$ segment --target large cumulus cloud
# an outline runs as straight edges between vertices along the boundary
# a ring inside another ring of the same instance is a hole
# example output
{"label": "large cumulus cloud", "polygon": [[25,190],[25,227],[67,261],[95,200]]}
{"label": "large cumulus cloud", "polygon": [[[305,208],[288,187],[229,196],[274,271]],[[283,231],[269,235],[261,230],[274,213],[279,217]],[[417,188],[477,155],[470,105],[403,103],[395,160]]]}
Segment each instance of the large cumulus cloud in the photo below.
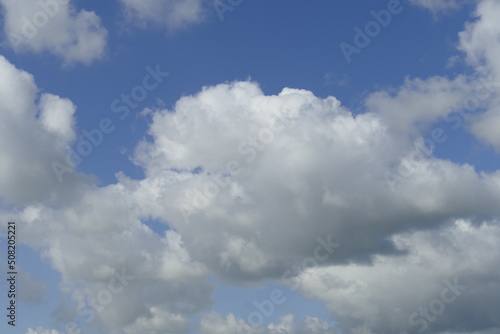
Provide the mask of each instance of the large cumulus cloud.
{"label": "large cumulus cloud", "polygon": [[[374,254],[398,254],[399,250],[390,239],[393,234],[411,230],[434,229],[456,218],[493,218],[500,212],[495,204],[500,197],[499,175],[477,174],[471,165],[459,165],[424,154],[415,154],[420,139],[391,130],[380,113],[370,112],[355,116],[347,110],[333,97],[322,99],[305,90],[285,89],[277,96],[265,96],[256,84],[251,82],[236,82],[207,88],[195,96],[180,99],[173,110],[161,110],[154,114],[150,132],[154,140],[139,144],[136,159],[147,170],[147,178],[136,185],[136,197],[148,192],[150,200],[141,204],[142,211],[150,212],[172,225],[184,236],[187,247],[194,257],[206,263],[224,278],[242,281],[275,277],[286,268],[286,259],[300,259],[310,255],[319,236],[329,236],[337,242],[349,241],[330,258],[332,262],[367,262]],[[387,171],[415,155],[412,176],[400,181],[395,192],[389,185]],[[173,185],[167,183],[174,177],[179,178]]]}

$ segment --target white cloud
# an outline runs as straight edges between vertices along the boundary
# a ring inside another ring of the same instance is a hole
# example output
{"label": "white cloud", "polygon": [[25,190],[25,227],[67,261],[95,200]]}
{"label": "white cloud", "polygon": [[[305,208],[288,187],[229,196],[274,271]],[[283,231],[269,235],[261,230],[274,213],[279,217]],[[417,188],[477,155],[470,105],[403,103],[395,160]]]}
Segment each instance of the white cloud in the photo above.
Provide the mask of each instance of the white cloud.
{"label": "white cloud", "polygon": [[479,3],[475,13],[476,20],[467,24],[464,31],[459,34],[460,38],[459,49],[465,52],[467,62],[475,68],[478,74],[486,79],[491,87],[486,112],[471,118],[471,130],[477,137],[494,146],[497,151],[500,151],[500,137],[497,130],[500,126],[500,111],[497,106],[500,101],[499,86],[500,88],[500,47],[498,41],[500,37],[500,25],[498,22],[498,15],[500,15],[500,4],[496,1],[484,0]]}
{"label": "white cloud", "polygon": [[500,25],[496,19],[500,11],[500,5],[497,1],[491,0],[483,0],[479,2],[474,14],[475,21],[467,23],[464,31],[459,33],[460,40],[459,49],[465,52],[468,62],[485,75],[492,72],[497,79],[500,77],[500,47],[497,42],[500,35]]}
{"label": "white cloud", "polygon": [[39,102],[40,112],[40,118],[46,130],[61,136],[64,141],[69,142],[75,139],[75,130],[74,132],[75,123],[73,116],[76,109],[72,102],[67,99],[61,99],[60,97],[50,94],[43,94]]}
{"label": "white cloud", "polygon": [[189,324],[188,320],[180,315],[171,314],[157,307],[150,308],[151,317],[140,316],[133,325],[126,329],[126,332],[132,334],[146,331],[149,333],[184,333],[189,331]]}
{"label": "white cloud", "polygon": [[73,115],[76,107],[68,100],[49,94],[42,94],[38,100],[38,89],[31,75],[15,67],[4,58],[0,56],[0,110],[0,154],[2,158],[0,164],[0,196],[5,200],[13,204],[26,204],[39,201],[53,201],[71,198],[75,192],[73,187],[78,186],[82,191],[85,187],[82,176],[70,173],[66,183],[59,183],[51,165],[53,161],[65,161],[65,152],[70,140],[75,136]]}
{"label": "white cloud", "polygon": [[7,42],[15,51],[20,52],[28,51],[37,53],[48,52],[62,59],[66,65],[74,63],[81,63],[88,64],[100,58],[104,55],[107,39],[107,30],[101,25],[101,20],[94,12],[83,10],[77,11],[69,1],[57,0],[21,0],[17,1],[1,0],[0,4],[3,9],[4,35]]}
{"label": "white cloud", "polygon": [[265,327],[251,326],[240,319],[237,319],[233,314],[229,314],[224,317],[220,313],[212,312],[203,315],[201,322],[201,332],[204,334],[228,334],[237,333],[260,334],[280,334],[284,333],[291,334],[333,334],[337,333],[328,323],[317,318],[306,316],[303,323],[297,323],[294,316],[291,313],[281,317],[279,323],[272,323]]}
{"label": "white cloud", "polygon": [[27,334],[58,334],[60,333],[56,330],[52,330],[44,329],[40,327],[39,327],[35,329],[29,328],[26,333]]}
{"label": "white cloud", "polygon": [[[408,254],[400,256],[377,256],[373,265],[349,265],[310,269],[300,275],[293,283],[307,297],[324,301],[343,329],[348,333],[398,333],[406,331],[409,333],[426,331],[434,333],[457,332],[472,333],[500,328],[500,322],[493,312],[500,307],[500,289],[497,283],[500,271],[495,264],[498,260],[498,253],[500,245],[500,229],[497,221],[479,226],[475,226],[467,221],[459,221],[436,231],[427,231],[397,235],[392,238],[401,250],[406,250]],[[457,287],[457,292],[448,291],[444,293],[445,307],[443,311],[434,312],[440,303],[431,301],[443,298],[442,290],[450,286],[446,281]],[[420,308],[426,308],[430,313],[429,321],[424,321],[426,313],[421,313]]]}
{"label": "white cloud", "polygon": [[492,107],[489,111],[484,114],[477,116],[472,126],[472,131],[477,137],[494,146],[497,152],[500,152],[500,134],[498,130],[500,125],[500,108],[496,107]]}
{"label": "white cloud", "polygon": [[425,8],[429,10],[435,14],[443,12],[447,12],[458,9],[468,2],[470,2],[473,0],[409,0],[412,4]]}
{"label": "white cloud", "polygon": [[140,25],[145,25],[149,23],[166,28],[171,33],[190,26],[199,23],[203,20],[205,15],[202,0],[120,0],[130,21]]}
{"label": "white cloud", "polygon": [[376,112],[383,116],[387,122],[403,133],[408,133],[417,126],[426,126],[435,122],[450,113],[453,107],[463,101],[469,93],[471,87],[464,76],[459,76],[452,80],[441,77],[432,77],[424,80],[419,78],[413,79],[406,78],[402,86],[392,90],[385,90],[372,93],[366,98],[365,103],[368,109]]}
{"label": "white cloud", "polygon": [[[477,2],[477,7],[474,12],[474,20],[466,23],[464,30],[459,35],[458,50],[462,51],[466,62],[476,71],[475,75],[458,76],[452,80],[438,76],[425,79],[406,79],[403,85],[395,89],[389,89],[371,93],[366,100],[366,105],[369,110],[375,111],[384,116],[387,122],[404,133],[414,129],[416,124],[419,130],[424,129],[435,122],[443,119],[453,123],[453,128],[465,124],[464,128],[486,143],[494,146],[496,150],[500,152],[500,136],[496,130],[500,125],[500,112],[497,106],[500,102],[500,47],[498,43],[500,36],[500,25],[497,18],[500,13],[500,4],[496,1],[482,0]],[[432,1],[419,3],[437,12],[444,8],[455,8],[463,2],[448,2]],[[456,112],[455,116],[449,115]]]}

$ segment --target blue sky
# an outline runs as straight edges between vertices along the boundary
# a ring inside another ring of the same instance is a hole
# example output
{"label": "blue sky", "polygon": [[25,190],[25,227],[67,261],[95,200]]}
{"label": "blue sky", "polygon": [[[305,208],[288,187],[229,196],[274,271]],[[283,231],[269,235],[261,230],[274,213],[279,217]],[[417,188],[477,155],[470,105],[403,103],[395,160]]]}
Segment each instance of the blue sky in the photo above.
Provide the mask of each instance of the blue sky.
{"label": "blue sky", "polygon": [[[1,322],[2,333],[39,334],[71,333],[65,326],[75,321],[80,333],[184,333],[321,334],[436,333],[492,334],[500,332],[500,323],[492,313],[500,301],[498,258],[500,243],[499,111],[500,47],[499,3],[495,0],[273,1],[221,0],[118,0],[114,1],[0,0],[2,38],[0,52],[0,199],[2,272],[6,272],[6,222],[16,220],[19,271],[16,327]],[[75,166],[68,164],[70,153],[86,148],[92,151]],[[23,36],[39,17],[47,19],[19,45],[13,36]],[[443,281],[458,279],[466,288],[450,289]],[[374,15],[391,16],[386,25],[378,24]],[[342,46],[347,44],[359,51],[346,56]],[[452,303],[442,296],[460,290]],[[434,315],[427,318],[419,312],[424,305]],[[98,303],[94,312],[89,305],[93,297]],[[0,287],[4,296],[7,288],[3,278]],[[379,30],[369,37],[370,24]],[[369,45],[357,45],[367,35]],[[232,10],[218,12],[218,5]]]}

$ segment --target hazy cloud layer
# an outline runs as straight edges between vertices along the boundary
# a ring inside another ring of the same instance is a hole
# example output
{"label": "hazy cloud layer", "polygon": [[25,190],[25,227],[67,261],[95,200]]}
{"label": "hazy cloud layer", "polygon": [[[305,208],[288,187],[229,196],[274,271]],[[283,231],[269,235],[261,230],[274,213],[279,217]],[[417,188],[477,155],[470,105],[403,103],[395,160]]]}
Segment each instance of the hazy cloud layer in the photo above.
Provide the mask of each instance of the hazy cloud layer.
{"label": "hazy cloud layer", "polygon": [[202,22],[205,16],[205,12],[202,0],[120,0],[129,19],[136,25],[145,25],[152,24],[156,26],[164,27],[171,33],[181,29],[184,29],[192,25]]}
{"label": "hazy cloud layer", "polygon": [[448,12],[459,9],[462,6],[467,3],[471,3],[475,0],[410,0],[411,3],[420,6],[429,10],[435,14],[444,12]]}
{"label": "hazy cloud layer", "polygon": [[[400,251],[388,240],[393,234],[405,231],[437,228],[453,219],[475,217],[492,218],[500,214],[495,204],[500,197],[499,175],[476,174],[472,166],[459,165],[424,154],[426,150],[420,140],[391,130],[378,113],[365,113],[355,117],[334,98],[321,99],[304,90],[285,89],[278,96],[265,96],[256,84],[247,81],[207,88],[197,95],[181,99],[172,111],[158,111],[153,117],[150,133],[155,141],[140,143],[137,152],[137,160],[147,171],[147,179],[140,181],[134,202],[141,203],[140,208],[167,222],[181,233],[191,254],[227,279],[244,280],[271,278],[283,272],[286,259],[300,259],[311,255],[319,236],[330,236],[335,241],[350,240],[330,258],[330,262],[367,262],[373,254],[396,254]],[[404,177],[394,180],[386,173],[396,166]],[[410,171],[406,165],[409,159],[413,164]],[[397,183],[395,189],[391,189],[389,182]],[[132,184],[124,177],[122,184]]]}
{"label": "hazy cloud layer", "polygon": [[4,58],[0,56],[0,118],[0,152],[3,158],[0,164],[0,196],[9,203],[16,204],[25,204],[41,201],[47,203],[52,203],[68,199],[80,191],[84,191],[86,187],[82,176],[70,173],[65,183],[58,182],[52,167],[52,161],[66,161],[66,149],[75,135],[75,123],[73,117],[76,108],[70,100],[47,93],[39,94],[34,78],[28,73],[16,68]]}

